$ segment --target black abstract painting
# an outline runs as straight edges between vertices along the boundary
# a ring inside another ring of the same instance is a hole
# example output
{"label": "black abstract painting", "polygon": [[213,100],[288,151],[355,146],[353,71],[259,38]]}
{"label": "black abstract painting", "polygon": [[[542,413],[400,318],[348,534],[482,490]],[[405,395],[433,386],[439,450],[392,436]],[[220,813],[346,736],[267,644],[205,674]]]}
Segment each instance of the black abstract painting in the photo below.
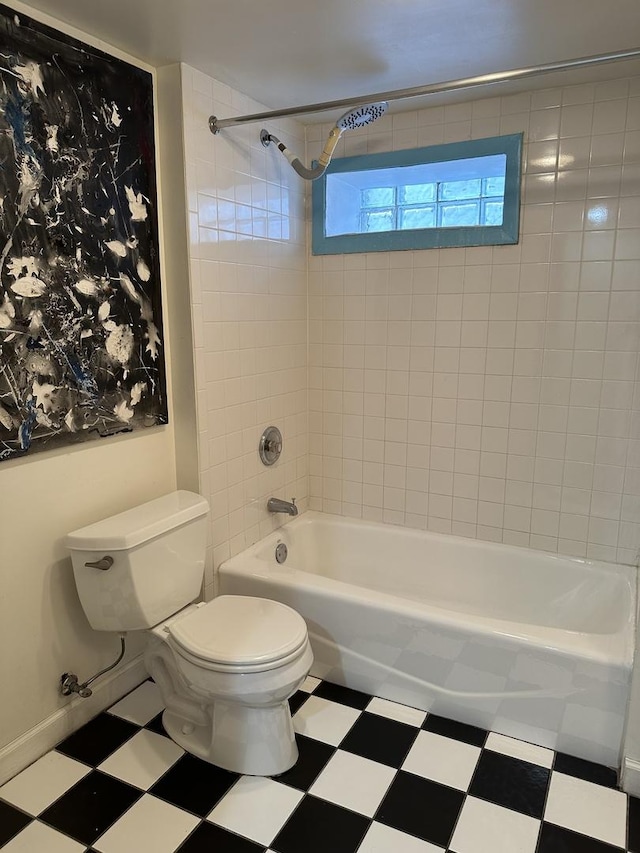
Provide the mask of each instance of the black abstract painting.
{"label": "black abstract painting", "polygon": [[68,37],[0,5],[0,460],[132,429],[166,423],[167,415],[159,273],[152,78],[147,72]]}

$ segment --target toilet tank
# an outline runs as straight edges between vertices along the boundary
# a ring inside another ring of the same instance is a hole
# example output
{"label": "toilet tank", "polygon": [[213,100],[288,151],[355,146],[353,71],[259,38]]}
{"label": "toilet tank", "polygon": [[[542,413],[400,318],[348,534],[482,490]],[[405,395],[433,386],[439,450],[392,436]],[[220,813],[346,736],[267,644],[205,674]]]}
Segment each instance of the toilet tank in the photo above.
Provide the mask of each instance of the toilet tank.
{"label": "toilet tank", "polygon": [[[70,549],[76,585],[82,606],[92,627],[97,630],[122,632],[152,627],[199,597],[203,577],[206,548],[206,518],[209,504],[201,496],[187,491],[176,491],[70,533],[66,538],[66,545]],[[86,564],[97,562],[109,568],[92,567]]]}

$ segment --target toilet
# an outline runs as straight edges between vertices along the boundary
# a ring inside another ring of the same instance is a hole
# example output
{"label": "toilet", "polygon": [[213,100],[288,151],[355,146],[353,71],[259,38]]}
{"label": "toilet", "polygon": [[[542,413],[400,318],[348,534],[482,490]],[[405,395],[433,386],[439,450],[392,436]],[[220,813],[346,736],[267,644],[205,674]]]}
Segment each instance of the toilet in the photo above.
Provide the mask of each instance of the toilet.
{"label": "toilet", "polygon": [[76,587],[88,621],[95,630],[119,632],[146,630],[150,638],[144,656],[146,668],[157,684],[165,706],[162,722],[169,736],[188,752],[225,769],[242,774],[265,776],[281,774],[294,765],[298,756],[288,701],[306,678],[313,660],[305,621],[295,610],[276,601],[246,596],[221,595],[208,603],[193,603],[200,595],[205,560],[208,504],[201,496],[185,491],[177,491],[68,534],[66,543],[71,553]]}

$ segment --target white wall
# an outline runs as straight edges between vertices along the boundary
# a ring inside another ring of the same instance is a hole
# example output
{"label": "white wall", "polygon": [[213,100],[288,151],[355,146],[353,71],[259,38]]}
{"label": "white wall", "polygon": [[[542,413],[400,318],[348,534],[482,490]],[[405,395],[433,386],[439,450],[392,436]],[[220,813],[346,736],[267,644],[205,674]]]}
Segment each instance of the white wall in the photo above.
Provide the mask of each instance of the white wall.
{"label": "white wall", "polygon": [[[212,113],[222,118],[261,110],[259,104],[187,66],[182,66],[187,191],[190,226],[191,287],[195,346],[201,492],[211,501],[211,541],[206,576],[206,596],[213,595],[213,567],[251,544],[288,518],[266,513],[268,496],[296,497],[301,510],[307,507],[307,298],[304,194],[306,187],[273,145],[267,150],[259,142],[259,124],[211,135],[207,123]],[[269,469],[260,464],[257,451],[261,431],[271,423],[280,427],[284,442],[281,460]],[[304,151],[304,128],[291,121],[281,124],[270,123],[269,128],[301,155]]]}
{"label": "white wall", "polygon": [[[0,748],[4,746],[0,776],[24,756],[29,761],[38,756],[22,749],[32,728],[51,728],[40,737],[41,751],[52,745],[46,738],[61,739],[68,731],[72,718],[58,712],[70,707],[70,700],[59,695],[59,675],[64,671],[74,671],[82,680],[114,660],[120,647],[116,636],[95,632],[89,627],[77,597],[70,561],[62,540],[68,531],[162,494],[176,488],[176,460],[174,444],[174,423],[182,424],[182,435],[188,434],[188,420],[173,406],[170,392],[170,425],[36,455],[0,464],[1,557],[0,562],[0,682],[4,686],[0,710]],[[171,393],[171,349],[182,354],[183,375],[192,359],[184,357],[189,318],[169,316],[167,295],[179,302],[181,288],[187,288],[187,271],[180,277],[176,265],[163,264],[163,295],[165,351]],[[130,61],[136,61],[43,15],[45,22]],[[127,661],[140,653],[142,638],[130,635]],[[181,470],[195,467],[187,452],[183,454]],[[102,703],[114,702],[117,685]],[[176,164],[180,174],[184,171],[182,162]],[[101,708],[93,706],[94,715]]]}
{"label": "white wall", "polygon": [[[309,278],[310,334],[310,506],[337,513],[577,555],[633,563],[640,543],[640,427],[637,361],[640,326],[640,78],[475,101],[388,116],[362,130],[344,136],[339,156],[377,152],[523,131],[525,135],[524,190],[520,244],[513,246],[311,257]],[[317,156],[330,126],[309,126],[307,157]]]}
{"label": "white wall", "polygon": [[[87,623],[76,593],[70,561],[62,540],[66,532],[176,488],[172,427],[166,427],[135,435],[87,444],[67,452],[47,452],[17,462],[5,462],[0,473],[0,489],[2,493],[2,561],[0,567],[0,641],[3,651],[0,657],[0,679],[5,686],[0,707],[0,745],[5,745],[70,702],[59,695],[59,674],[73,670],[82,680],[114,660],[120,647],[116,636],[95,633]],[[129,657],[140,651],[140,643],[132,639]]]}

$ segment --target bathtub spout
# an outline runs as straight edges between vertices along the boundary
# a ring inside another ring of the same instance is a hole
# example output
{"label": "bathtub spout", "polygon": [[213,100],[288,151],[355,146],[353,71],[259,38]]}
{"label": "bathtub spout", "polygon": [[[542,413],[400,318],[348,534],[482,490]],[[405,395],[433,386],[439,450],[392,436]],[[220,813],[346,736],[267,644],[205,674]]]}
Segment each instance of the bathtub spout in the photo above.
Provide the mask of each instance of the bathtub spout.
{"label": "bathtub spout", "polygon": [[298,515],[298,509],[295,503],[295,498],[292,498],[291,502],[279,498],[271,497],[267,503],[267,511],[274,513],[285,513],[294,516]]}

